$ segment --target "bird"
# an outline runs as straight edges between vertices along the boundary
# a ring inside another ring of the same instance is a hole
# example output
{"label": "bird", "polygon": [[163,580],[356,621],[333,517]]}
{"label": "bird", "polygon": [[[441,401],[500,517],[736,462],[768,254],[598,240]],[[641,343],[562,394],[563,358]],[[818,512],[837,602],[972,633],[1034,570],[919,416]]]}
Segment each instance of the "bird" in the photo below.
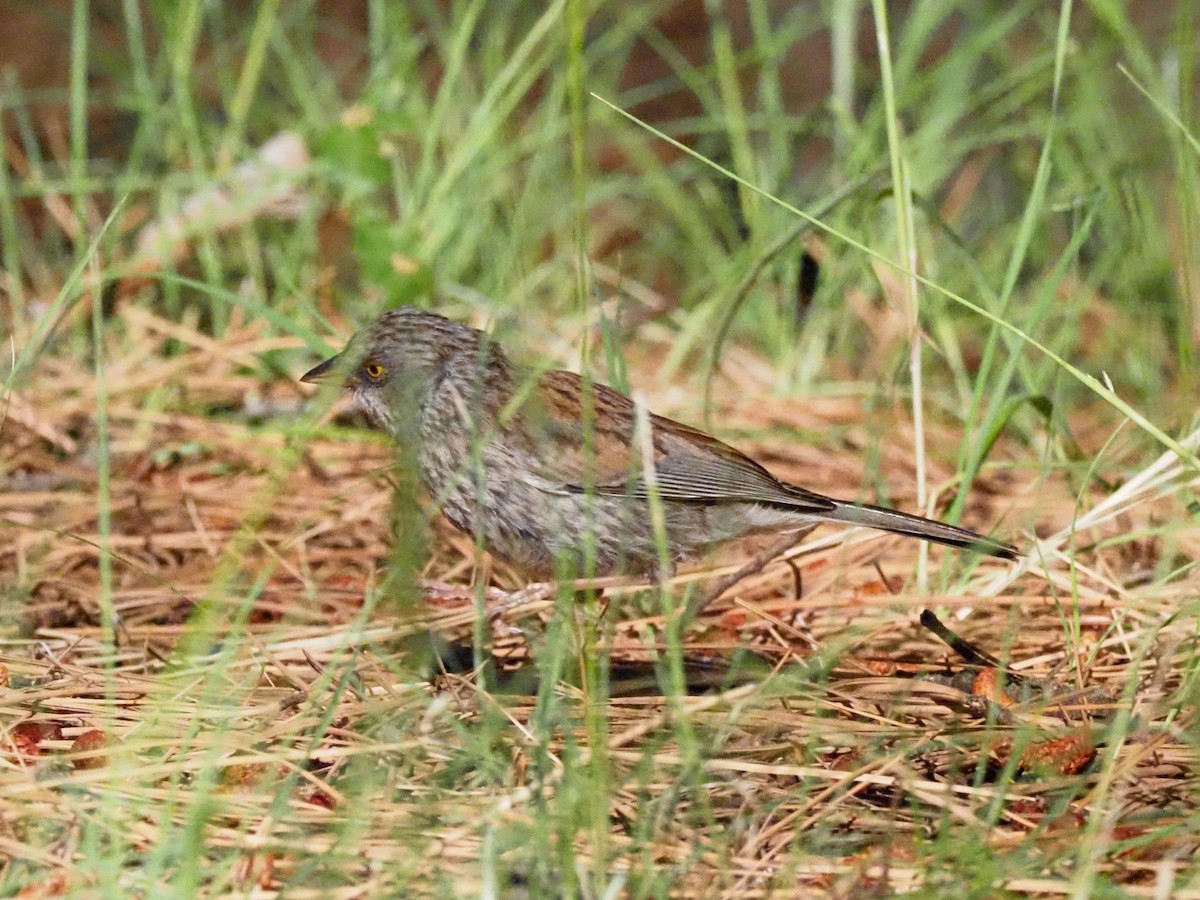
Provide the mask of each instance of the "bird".
{"label": "bird", "polygon": [[618,390],[569,371],[540,371],[513,364],[493,336],[430,311],[407,306],[388,310],[350,339],[342,352],[323,361],[300,377],[305,384],[339,380],[372,425],[389,433],[414,459],[424,486],[447,519],[460,530],[477,537],[489,552],[533,577],[648,576],[699,557],[721,544],[756,533],[806,533],[821,522],[861,526],[1012,560],[1019,558],[1017,548],[970,530],[883,507],[835,499],[780,479],[747,455],[699,429],[644,410]]}

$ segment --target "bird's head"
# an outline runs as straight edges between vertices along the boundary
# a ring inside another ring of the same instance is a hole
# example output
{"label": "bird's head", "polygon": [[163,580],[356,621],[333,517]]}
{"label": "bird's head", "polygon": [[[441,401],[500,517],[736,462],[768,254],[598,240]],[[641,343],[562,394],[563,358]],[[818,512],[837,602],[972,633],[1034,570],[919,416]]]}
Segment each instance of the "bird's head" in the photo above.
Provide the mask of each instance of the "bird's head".
{"label": "bird's head", "polygon": [[355,402],[376,425],[397,433],[397,415],[421,401],[452,359],[463,353],[474,354],[478,351],[480,332],[453,322],[439,315],[408,306],[385,312],[374,322],[354,335],[342,352],[324,361],[303,375],[300,380],[306,384],[340,380]]}

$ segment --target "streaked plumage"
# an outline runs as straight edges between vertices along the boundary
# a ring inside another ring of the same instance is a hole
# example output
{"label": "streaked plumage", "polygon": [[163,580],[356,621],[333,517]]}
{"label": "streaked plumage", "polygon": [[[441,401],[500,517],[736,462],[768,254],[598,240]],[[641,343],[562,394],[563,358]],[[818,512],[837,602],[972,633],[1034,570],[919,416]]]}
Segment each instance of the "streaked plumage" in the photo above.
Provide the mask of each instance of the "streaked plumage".
{"label": "streaked plumage", "polygon": [[[415,441],[423,481],[448,518],[464,532],[480,532],[488,550],[537,576],[583,571],[590,556],[596,574],[651,572],[659,561],[633,401],[619,392],[564,370],[534,374],[514,367],[495,343],[479,331],[418,309],[402,308],[386,313],[352,339],[344,352],[314,368],[301,379],[312,382],[340,372],[355,399],[373,421],[403,441]],[[752,533],[798,531],[824,521],[871,527],[1012,559],[1016,549],[965,529],[890,510],[832,499],[778,479],[740,451],[694,428],[649,414],[651,453],[671,562],[692,558],[714,545]]]}

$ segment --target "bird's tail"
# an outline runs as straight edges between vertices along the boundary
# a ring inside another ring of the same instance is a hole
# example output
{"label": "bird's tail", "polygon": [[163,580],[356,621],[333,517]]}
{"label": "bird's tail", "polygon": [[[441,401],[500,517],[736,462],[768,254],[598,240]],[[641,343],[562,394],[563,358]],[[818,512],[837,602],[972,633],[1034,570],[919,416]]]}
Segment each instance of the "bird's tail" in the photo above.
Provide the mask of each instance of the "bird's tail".
{"label": "bird's tail", "polygon": [[1014,546],[998,542],[970,530],[889,509],[834,500],[835,508],[829,511],[822,511],[819,516],[823,520],[873,528],[983,553],[1010,560],[1018,559],[1019,554]]}

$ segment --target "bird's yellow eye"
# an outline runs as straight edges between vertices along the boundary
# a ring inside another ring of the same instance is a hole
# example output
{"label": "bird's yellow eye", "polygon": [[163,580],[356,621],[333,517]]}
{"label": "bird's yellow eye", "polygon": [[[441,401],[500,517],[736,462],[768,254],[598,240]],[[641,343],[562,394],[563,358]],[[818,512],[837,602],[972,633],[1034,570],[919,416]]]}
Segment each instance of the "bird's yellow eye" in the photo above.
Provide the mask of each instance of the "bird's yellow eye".
{"label": "bird's yellow eye", "polygon": [[373,361],[369,361],[363,365],[363,369],[366,375],[372,380],[376,381],[383,377],[385,370],[383,366]]}

